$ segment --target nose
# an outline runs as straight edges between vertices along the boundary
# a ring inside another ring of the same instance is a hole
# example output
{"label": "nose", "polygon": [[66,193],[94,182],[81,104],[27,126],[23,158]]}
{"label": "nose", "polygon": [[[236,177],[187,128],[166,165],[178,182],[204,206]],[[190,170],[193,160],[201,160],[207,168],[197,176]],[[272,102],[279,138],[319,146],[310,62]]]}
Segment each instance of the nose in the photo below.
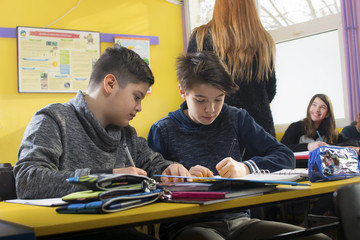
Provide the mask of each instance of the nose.
{"label": "nose", "polygon": [[143,111],[142,110],[142,108],[141,103],[138,103],[135,108],[137,112]]}
{"label": "nose", "polygon": [[209,103],[207,104],[206,104],[205,108],[205,112],[208,113],[213,113],[215,109],[215,107],[214,103]]}

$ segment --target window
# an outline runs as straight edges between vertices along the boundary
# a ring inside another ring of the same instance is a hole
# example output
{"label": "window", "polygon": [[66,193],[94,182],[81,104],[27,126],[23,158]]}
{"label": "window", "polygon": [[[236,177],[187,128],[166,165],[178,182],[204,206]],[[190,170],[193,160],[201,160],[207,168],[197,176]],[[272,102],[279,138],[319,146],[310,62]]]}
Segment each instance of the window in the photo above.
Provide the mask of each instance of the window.
{"label": "window", "polygon": [[[259,15],[264,26],[275,39],[277,50],[276,66],[277,84],[277,93],[271,105],[276,131],[280,132],[285,131],[288,125],[305,117],[308,103],[312,96],[317,93],[323,93],[329,96],[333,104],[337,127],[345,126],[349,119],[349,109],[348,105],[342,27],[340,8],[340,0],[257,0]],[[212,13],[215,0],[187,0],[185,4],[185,11],[187,18],[187,37],[189,37],[191,30],[200,25],[207,23],[212,17]]]}

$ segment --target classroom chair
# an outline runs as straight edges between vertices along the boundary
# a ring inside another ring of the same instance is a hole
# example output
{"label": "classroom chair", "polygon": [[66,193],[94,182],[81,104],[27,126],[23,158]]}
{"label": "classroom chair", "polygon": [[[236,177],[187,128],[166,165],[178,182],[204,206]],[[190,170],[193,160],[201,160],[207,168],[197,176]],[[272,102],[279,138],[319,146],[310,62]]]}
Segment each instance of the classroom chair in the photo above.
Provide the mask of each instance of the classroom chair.
{"label": "classroom chair", "polygon": [[2,201],[10,199],[15,199],[17,198],[16,193],[15,181],[13,173],[13,168],[11,164],[9,163],[0,163],[0,201]]}
{"label": "classroom chair", "polygon": [[335,206],[338,215],[340,220],[340,226],[342,237],[344,237],[340,239],[352,240],[356,240],[360,239],[360,183],[355,183],[357,184],[352,184],[340,187],[334,194]]}
{"label": "classroom chair", "polygon": [[326,216],[318,216],[309,214],[307,221],[325,222],[325,224],[313,227],[309,227],[303,230],[282,234],[269,238],[273,240],[278,239],[284,240],[285,239],[294,239],[310,235],[316,233],[324,233],[338,229],[337,239],[354,240],[360,239],[360,183],[356,183],[343,186],[337,189],[333,194],[335,206],[336,213],[336,217]]}

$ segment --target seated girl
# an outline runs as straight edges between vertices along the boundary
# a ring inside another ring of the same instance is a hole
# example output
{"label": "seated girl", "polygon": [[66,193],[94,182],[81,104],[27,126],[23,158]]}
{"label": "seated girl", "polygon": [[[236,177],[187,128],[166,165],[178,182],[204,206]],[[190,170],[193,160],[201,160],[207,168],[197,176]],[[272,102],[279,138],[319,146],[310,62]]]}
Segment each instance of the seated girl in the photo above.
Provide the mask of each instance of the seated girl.
{"label": "seated girl", "polygon": [[348,146],[355,146],[353,148],[357,153],[359,150],[357,142],[351,139],[345,137],[339,134],[336,128],[332,104],[328,96],[324,94],[316,94],[311,99],[307,108],[307,116],[302,120],[292,123],[285,132],[281,140],[281,142],[290,148],[293,152],[306,151],[312,151],[321,146],[329,144],[331,145]]}

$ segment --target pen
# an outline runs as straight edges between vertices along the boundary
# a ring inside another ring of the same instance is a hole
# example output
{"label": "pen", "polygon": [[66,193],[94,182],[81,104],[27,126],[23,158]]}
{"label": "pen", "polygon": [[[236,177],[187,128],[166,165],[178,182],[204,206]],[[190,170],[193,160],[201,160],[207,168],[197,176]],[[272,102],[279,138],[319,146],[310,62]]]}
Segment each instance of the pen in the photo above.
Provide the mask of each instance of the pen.
{"label": "pen", "polygon": [[320,131],[316,131],[318,136],[321,142],[322,141],[323,143],[323,140],[319,132]]}
{"label": "pen", "polygon": [[233,150],[237,140],[238,139],[234,138],[231,146],[228,154],[228,157],[231,157],[232,155]]}
{"label": "pen", "polygon": [[125,142],[123,145],[127,156],[129,161],[133,167],[136,167],[134,162],[132,158],[128,148]]}

